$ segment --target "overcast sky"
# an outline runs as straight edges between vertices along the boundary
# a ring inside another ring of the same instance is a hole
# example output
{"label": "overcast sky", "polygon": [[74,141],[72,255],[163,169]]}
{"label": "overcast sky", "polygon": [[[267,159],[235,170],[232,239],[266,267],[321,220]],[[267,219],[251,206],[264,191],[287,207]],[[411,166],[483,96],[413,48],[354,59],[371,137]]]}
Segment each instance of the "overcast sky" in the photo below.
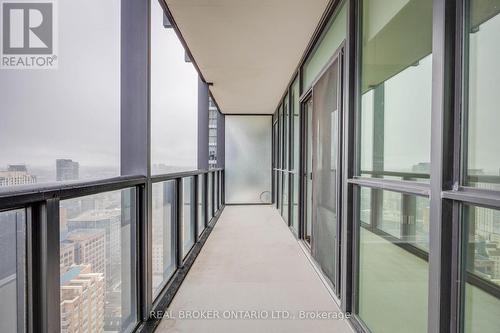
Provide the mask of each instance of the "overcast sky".
{"label": "overcast sky", "polygon": [[[25,163],[31,166],[55,166],[56,158],[70,158],[86,166],[115,166],[118,170],[120,158],[120,1],[87,0],[75,2],[58,1],[59,45],[58,55],[59,65],[57,70],[0,70],[0,140],[1,144],[0,170],[13,163]],[[179,164],[196,164],[196,139],[197,74],[191,63],[184,63],[184,50],[171,29],[163,29],[163,16],[157,1],[152,1],[152,35],[153,43],[152,108],[153,120],[163,124],[153,124],[154,163]],[[175,162],[173,156],[191,156]]]}

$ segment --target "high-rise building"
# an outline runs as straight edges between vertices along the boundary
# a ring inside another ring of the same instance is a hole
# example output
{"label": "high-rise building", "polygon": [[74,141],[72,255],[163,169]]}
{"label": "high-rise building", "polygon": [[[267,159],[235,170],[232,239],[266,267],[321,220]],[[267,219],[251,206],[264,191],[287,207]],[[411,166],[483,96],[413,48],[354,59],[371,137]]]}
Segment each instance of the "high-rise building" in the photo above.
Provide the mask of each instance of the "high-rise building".
{"label": "high-rise building", "polygon": [[70,159],[57,159],[56,162],[56,180],[58,181],[62,181],[77,180],[79,177],[79,163],[74,161]]}
{"label": "high-rise building", "polygon": [[[105,236],[104,245],[104,271],[109,273],[106,276],[106,287],[111,288],[120,283],[121,278],[120,265],[121,260],[120,255],[121,252],[119,234],[120,236],[120,226],[121,214],[120,210],[107,209],[105,210],[95,210],[87,211],[74,218],[67,220],[68,239],[73,239],[84,244],[95,242],[95,246],[102,246],[102,242],[96,239],[96,233],[101,233]],[[98,254],[86,253],[85,246],[81,254],[86,258],[92,258],[98,262]],[[75,249],[75,257],[78,256],[78,251]],[[74,259],[79,262],[78,258]],[[94,236],[88,236],[93,234],[94,232]],[[100,263],[97,267],[101,267]]]}
{"label": "high-rise building", "polygon": [[61,274],[67,272],[72,265],[75,264],[75,247],[73,243],[72,242],[62,241],[60,247],[60,270]]}
{"label": "high-rise building", "polygon": [[86,332],[102,332],[104,327],[104,308],[105,286],[103,273],[93,273],[90,265],[73,265],[66,272],[61,275],[61,297],[60,302],[61,312],[61,332],[67,333]]}
{"label": "high-rise building", "polygon": [[104,277],[106,276],[106,271],[105,266],[106,262],[105,251],[105,229],[81,229],[79,230],[75,230],[69,233],[66,237],[65,244],[71,244],[74,248],[74,264],[85,265],[91,264],[92,273],[103,273]]}
{"label": "high-rise building", "polygon": [[33,184],[37,182],[36,176],[29,174],[26,165],[22,164],[15,165],[9,165],[6,171],[0,171],[0,187],[5,186],[13,186],[18,185]]}

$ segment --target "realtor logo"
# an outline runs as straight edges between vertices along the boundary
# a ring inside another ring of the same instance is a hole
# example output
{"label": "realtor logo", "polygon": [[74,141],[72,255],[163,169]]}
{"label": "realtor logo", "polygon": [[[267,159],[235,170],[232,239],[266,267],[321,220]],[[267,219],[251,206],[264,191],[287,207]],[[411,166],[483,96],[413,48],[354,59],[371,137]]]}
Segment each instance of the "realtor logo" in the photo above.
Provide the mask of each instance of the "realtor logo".
{"label": "realtor logo", "polygon": [[1,3],[2,32],[1,33],[2,41],[1,68],[6,69],[44,69],[57,68],[56,42],[55,3],[50,0],[41,1],[35,0],[28,1],[20,0],[6,0]]}

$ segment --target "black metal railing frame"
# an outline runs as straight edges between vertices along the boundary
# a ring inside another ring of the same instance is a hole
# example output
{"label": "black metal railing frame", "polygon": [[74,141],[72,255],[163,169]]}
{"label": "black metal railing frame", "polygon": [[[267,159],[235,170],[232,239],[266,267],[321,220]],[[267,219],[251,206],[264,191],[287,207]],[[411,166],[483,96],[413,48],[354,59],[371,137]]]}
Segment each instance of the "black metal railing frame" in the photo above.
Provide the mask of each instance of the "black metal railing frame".
{"label": "black metal railing frame", "polygon": [[[18,327],[21,332],[60,332],[60,230],[59,210],[61,201],[126,189],[135,189],[135,218],[133,239],[136,252],[136,268],[134,284],[136,288],[135,300],[137,321],[129,323],[127,331],[136,331],[151,327],[147,322],[151,320],[156,326],[158,322],[153,313],[166,309],[208,236],[207,230],[213,227],[224,207],[224,169],[218,168],[207,170],[198,170],[150,176],[121,176],[107,179],[22,186],[10,188],[0,192],[0,212],[21,209],[25,210],[26,250],[25,268],[21,271],[27,273],[22,278],[24,283],[20,284],[23,289],[21,302],[24,306],[18,307]],[[172,180],[176,181],[176,188],[174,202],[176,202],[175,223],[176,260],[176,270],[154,299],[152,293],[152,184],[164,182]],[[183,247],[182,186],[183,179],[193,177],[192,190],[193,215],[191,219],[194,244],[189,252],[183,255]],[[199,208],[204,210],[204,231],[199,234],[198,220]],[[208,176],[218,180],[219,186],[208,188]],[[203,190],[199,188],[198,177],[204,177]],[[204,191],[200,208],[198,191]],[[207,207],[209,194],[211,196],[212,207]],[[208,213],[209,208],[212,212],[210,221]]]}

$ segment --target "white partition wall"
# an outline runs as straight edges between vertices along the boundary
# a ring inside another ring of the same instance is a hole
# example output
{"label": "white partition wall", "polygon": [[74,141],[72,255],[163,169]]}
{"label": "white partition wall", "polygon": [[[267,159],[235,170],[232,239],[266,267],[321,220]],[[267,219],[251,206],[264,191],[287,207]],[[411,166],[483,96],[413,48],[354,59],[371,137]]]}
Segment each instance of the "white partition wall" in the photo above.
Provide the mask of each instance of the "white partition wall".
{"label": "white partition wall", "polygon": [[271,203],[271,125],[272,117],[268,116],[255,116],[225,115],[225,187],[226,203],[231,204],[260,203]]}

